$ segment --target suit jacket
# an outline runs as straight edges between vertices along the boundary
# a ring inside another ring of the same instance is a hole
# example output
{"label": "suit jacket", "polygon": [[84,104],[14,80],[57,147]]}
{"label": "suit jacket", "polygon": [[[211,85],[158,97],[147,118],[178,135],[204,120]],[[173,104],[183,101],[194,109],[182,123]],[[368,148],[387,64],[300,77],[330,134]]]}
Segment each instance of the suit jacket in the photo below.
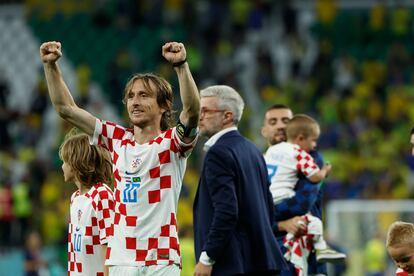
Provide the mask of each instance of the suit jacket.
{"label": "suit jacket", "polygon": [[208,151],[205,158],[194,205],[194,232],[196,260],[198,261],[202,251],[206,251],[208,256],[215,261],[212,272],[213,275],[230,275],[260,272],[277,272],[286,266],[272,229],[274,210],[272,199],[269,189],[266,164],[260,151],[237,131],[230,131],[222,136]]}

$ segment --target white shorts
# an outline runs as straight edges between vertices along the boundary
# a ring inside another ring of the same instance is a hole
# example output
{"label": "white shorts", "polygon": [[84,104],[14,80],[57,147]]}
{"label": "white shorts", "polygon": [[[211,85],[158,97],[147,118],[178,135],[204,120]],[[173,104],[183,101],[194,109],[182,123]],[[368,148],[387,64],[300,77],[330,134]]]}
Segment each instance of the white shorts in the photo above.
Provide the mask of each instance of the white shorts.
{"label": "white shorts", "polygon": [[146,275],[150,276],[179,276],[181,271],[178,265],[153,265],[151,266],[109,266],[109,276],[142,276]]}

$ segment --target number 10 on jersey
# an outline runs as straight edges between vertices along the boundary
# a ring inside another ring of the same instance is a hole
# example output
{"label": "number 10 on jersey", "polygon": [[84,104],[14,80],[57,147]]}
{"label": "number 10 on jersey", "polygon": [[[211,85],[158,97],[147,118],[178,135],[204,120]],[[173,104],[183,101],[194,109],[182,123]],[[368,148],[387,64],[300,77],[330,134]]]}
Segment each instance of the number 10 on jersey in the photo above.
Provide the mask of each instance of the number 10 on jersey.
{"label": "number 10 on jersey", "polygon": [[123,201],[127,203],[136,203],[137,201],[137,190],[140,186],[140,184],[138,183],[127,183],[123,191]]}
{"label": "number 10 on jersey", "polygon": [[134,177],[126,177],[126,182],[125,187],[123,191],[123,202],[128,203],[136,203],[138,200],[137,191],[140,186],[141,178],[136,176]]}
{"label": "number 10 on jersey", "polygon": [[81,251],[82,243],[82,235],[77,233],[74,233],[73,243],[74,247],[74,251],[76,252],[80,252]]}

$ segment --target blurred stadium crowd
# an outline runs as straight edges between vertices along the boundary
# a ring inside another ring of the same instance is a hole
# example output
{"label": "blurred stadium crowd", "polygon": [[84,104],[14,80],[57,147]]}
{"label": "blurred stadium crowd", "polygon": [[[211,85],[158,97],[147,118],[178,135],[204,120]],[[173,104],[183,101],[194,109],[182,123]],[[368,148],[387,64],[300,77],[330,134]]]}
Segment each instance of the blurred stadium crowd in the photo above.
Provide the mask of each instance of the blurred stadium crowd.
{"label": "blurred stadium crowd", "polygon": [[[150,71],[160,74],[177,86],[172,69],[162,59],[160,47],[166,40],[182,41],[188,50],[188,59],[195,79],[200,89],[210,84],[227,84],[240,91],[248,104],[241,126],[241,132],[249,137],[264,151],[265,141],[259,136],[264,110],[273,103],[284,103],[292,107],[294,113],[305,113],[317,118],[322,127],[319,147],[327,160],[333,164],[333,172],[324,185],[325,200],[357,198],[370,199],[400,199],[414,197],[414,159],[409,156],[409,131],[414,121],[414,8],[395,1],[391,7],[379,1],[366,1],[367,5],[343,6],[335,0],[293,1],[296,5],[289,5],[289,1],[256,0],[252,1],[237,0],[225,1],[157,0],[128,1],[124,0],[78,1],[28,0],[24,5],[24,19],[37,42],[54,40],[62,42],[63,54],[76,70],[73,90],[77,91],[77,103],[107,119],[114,119],[104,111],[110,109],[123,119],[122,91],[127,79],[133,72]],[[65,251],[69,197],[75,186],[64,184],[57,149],[69,126],[48,119],[48,111],[51,107],[38,55],[25,58],[20,64],[25,67],[34,61],[36,81],[29,92],[27,108],[9,104],[15,93],[9,77],[0,66],[0,245],[4,248],[23,245],[26,229],[39,229],[46,244],[61,244]],[[192,204],[203,154],[200,145],[190,158],[179,206],[178,218],[181,236],[192,236]],[[17,31],[12,37],[4,35],[0,36],[0,45],[19,48],[7,52],[24,56],[26,42]],[[102,91],[104,101],[96,98],[96,86]],[[19,68],[13,78],[17,78],[26,68]],[[16,39],[16,46],[7,42]],[[0,59],[7,60],[3,53]],[[18,82],[25,82],[24,76]]]}

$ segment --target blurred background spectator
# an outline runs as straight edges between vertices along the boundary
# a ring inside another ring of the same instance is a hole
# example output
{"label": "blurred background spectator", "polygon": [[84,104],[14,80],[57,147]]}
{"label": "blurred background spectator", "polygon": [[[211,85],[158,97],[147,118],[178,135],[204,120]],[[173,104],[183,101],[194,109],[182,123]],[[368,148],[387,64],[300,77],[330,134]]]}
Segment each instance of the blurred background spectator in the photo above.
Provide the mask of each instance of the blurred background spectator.
{"label": "blurred background spectator", "polygon": [[35,232],[31,232],[26,236],[25,249],[25,261],[24,268],[26,276],[45,276],[49,275],[46,268],[48,264],[44,261],[41,250],[42,248],[42,242],[39,233]]}

